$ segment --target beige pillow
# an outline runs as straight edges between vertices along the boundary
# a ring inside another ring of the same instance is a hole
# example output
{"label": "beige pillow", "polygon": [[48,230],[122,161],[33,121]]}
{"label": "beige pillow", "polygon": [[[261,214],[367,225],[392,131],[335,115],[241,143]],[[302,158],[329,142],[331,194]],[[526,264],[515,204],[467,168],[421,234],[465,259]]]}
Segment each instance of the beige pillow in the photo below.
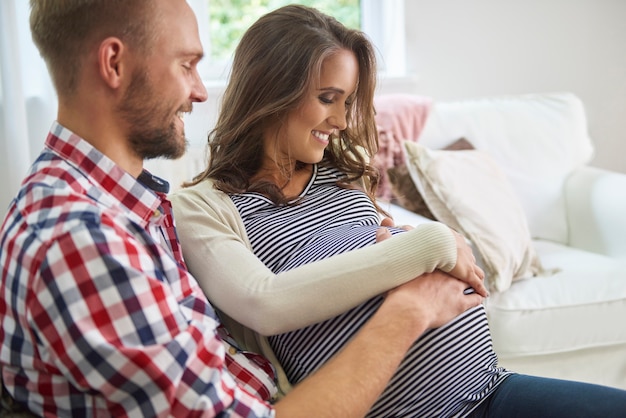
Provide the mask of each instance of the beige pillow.
{"label": "beige pillow", "polygon": [[491,290],[503,291],[509,288],[512,281],[533,276],[542,270],[539,260],[533,248],[525,214],[506,176],[495,162],[485,153],[475,150],[452,151],[427,149],[417,143],[405,142],[407,168],[415,185],[435,218],[463,234],[472,242],[479,254],[486,272],[487,284]]}
{"label": "beige pillow", "polygon": [[[387,175],[391,188],[392,195],[391,201],[408,210],[430,219],[435,220],[434,216],[428,208],[424,200],[417,189],[410,175],[407,165],[403,163],[393,167],[390,167],[387,171]],[[445,150],[467,150],[474,149],[473,145],[463,137],[442,148]]]}

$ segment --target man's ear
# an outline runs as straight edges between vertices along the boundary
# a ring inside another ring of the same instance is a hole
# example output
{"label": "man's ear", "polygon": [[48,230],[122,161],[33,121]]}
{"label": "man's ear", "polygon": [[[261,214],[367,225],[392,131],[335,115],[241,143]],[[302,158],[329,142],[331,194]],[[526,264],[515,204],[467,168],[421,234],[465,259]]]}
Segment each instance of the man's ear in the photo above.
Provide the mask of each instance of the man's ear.
{"label": "man's ear", "polygon": [[126,65],[127,53],[124,43],[118,38],[114,37],[110,37],[102,41],[98,53],[98,62],[99,72],[104,82],[112,88],[117,88],[121,86],[124,73],[127,69]]}

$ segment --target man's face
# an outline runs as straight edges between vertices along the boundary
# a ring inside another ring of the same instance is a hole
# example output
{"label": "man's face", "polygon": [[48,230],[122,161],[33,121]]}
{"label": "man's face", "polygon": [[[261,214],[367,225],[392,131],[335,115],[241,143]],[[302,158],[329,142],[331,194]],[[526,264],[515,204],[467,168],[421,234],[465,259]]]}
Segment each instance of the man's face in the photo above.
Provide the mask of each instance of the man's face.
{"label": "man's face", "polygon": [[184,132],[183,114],[192,111],[192,103],[206,100],[207,93],[197,71],[197,64],[202,56],[202,46],[199,39],[196,18],[185,0],[159,0],[156,6],[161,8],[161,19],[154,24],[158,34],[150,54],[144,57],[139,57],[119,110],[121,117],[128,127],[127,139],[131,148],[140,158],[147,159],[159,157],[178,158],[184,154],[187,143]]}
{"label": "man's face", "polygon": [[186,104],[181,104],[172,97],[165,98],[163,92],[158,91],[146,73],[137,70],[133,75],[131,83],[126,93],[120,112],[125,121],[129,125],[128,140],[133,151],[143,159],[147,159],[159,157],[178,158],[184,154],[187,142],[184,133],[184,124],[181,118],[183,112],[191,112],[191,101]]}

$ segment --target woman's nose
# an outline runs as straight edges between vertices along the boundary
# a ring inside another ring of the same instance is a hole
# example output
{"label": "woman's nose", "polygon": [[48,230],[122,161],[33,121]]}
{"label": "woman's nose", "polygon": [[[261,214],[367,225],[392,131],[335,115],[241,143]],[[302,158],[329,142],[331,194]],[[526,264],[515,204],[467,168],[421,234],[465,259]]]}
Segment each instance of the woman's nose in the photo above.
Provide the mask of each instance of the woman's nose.
{"label": "woman's nose", "polygon": [[333,110],[333,114],[329,117],[329,122],[335,129],[340,130],[345,130],[347,126],[346,110],[344,105],[336,106]]}

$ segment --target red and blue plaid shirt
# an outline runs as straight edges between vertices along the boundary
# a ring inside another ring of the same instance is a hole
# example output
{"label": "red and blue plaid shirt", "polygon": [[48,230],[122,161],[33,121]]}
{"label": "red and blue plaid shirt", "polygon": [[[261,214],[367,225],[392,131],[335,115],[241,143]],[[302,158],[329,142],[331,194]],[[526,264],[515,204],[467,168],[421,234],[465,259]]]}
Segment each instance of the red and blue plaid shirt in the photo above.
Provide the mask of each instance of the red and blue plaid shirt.
{"label": "red and blue plaid shirt", "polygon": [[165,193],[168,184],[146,172],[136,179],[90,145],[56,122],[47,139],[45,148],[27,176],[3,223],[0,238],[1,281],[0,286],[0,366],[4,384],[12,396],[38,414],[48,416],[185,416],[232,416],[241,417],[274,416],[271,407],[240,388],[226,371],[224,347],[217,333],[218,320],[212,307],[184,265]]}

